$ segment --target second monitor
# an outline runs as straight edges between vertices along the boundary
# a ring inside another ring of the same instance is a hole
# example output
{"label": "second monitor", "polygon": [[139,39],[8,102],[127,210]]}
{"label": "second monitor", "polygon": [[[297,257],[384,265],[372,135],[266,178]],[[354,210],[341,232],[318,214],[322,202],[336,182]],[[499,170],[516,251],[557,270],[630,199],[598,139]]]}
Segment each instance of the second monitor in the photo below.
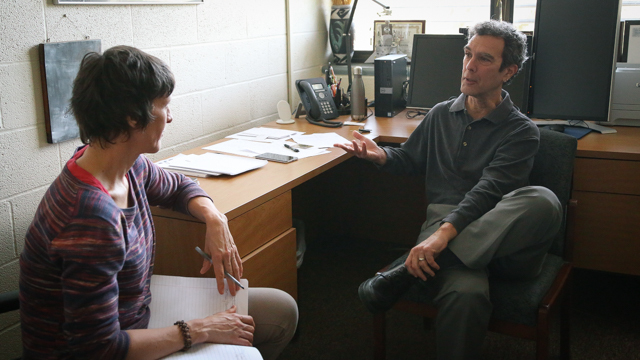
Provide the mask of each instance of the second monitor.
{"label": "second monitor", "polygon": [[[464,47],[467,43],[466,37],[460,34],[446,35],[422,34],[415,34],[414,38],[407,104],[409,108],[430,109],[438,103],[459,95],[464,53]],[[509,85],[503,87],[509,92],[512,102],[525,114],[527,110],[529,78],[530,74],[529,60],[523,66],[521,73],[516,76]],[[527,37],[528,54],[530,53],[531,37]]]}

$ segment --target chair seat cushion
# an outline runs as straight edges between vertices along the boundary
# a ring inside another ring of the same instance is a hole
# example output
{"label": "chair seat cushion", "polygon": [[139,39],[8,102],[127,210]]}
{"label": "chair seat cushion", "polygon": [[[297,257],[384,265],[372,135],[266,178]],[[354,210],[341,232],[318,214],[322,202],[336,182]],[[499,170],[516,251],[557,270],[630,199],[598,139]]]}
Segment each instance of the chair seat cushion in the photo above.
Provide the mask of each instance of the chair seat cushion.
{"label": "chair seat cushion", "polygon": [[555,280],[558,273],[565,262],[562,258],[556,255],[548,254],[545,261],[540,274],[536,278],[524,280],[511,280],[496,278],[490,278],[490,293],[492,304],[494,305],[492,317],[496,319],[513,322],[530,326],[535,326],[537,322],[537,315],[539,305]]}
{"label": "chair seat cushion", "polygon": [[[536,278],[524,280],[513,280],[490,277],[489,283],[491,300],[493,305],[493,311],[492,318],[532,326],[536,326],[538,308],[541,301],[553,283],[559,271],[565,262],[560,256],[548,254],[543,265],[541,273]],[[436,294],[428,287],[421,284],[416,284],[403,296],[402,300],[434,305],[433,299]],[[391,268],[404,262],[406,254],[393,262],[390,266]]]}

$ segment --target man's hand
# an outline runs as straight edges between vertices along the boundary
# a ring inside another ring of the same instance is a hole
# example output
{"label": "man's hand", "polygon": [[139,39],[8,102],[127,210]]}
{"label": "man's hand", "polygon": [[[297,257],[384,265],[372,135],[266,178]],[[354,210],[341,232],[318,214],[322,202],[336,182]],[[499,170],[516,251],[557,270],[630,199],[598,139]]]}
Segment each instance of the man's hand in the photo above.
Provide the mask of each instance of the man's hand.
{"label": "man's hand", "polygon": [[371,161],[379,165],[384,165],[387,159],[386,152],[378,146],[375,142],[356,131],[352,132],[355,139],[351,143],[341,144],[334,144],[334,146],[342,149],[349,153],[361,158]]}
{"label": "man's hand", "polygon": [[411,249],[410,253],[405,262],[405,265],[409,273],[425,281],[428,279],[425,273],[431,277],[435,276],[434,269],[439,271],[440,267],[435,260],[440,253],[447,247],[449,241],[457,236],[457,232],[451,223],[444,223],[435,233]]}

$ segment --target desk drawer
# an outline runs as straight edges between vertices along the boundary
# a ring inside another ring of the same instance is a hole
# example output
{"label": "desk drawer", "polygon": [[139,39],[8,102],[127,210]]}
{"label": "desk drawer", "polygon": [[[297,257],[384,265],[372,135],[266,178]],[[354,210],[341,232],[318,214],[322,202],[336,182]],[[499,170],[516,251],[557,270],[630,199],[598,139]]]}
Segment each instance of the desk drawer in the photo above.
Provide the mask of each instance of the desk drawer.
{"label": "desk drawer", "polygon": [[575,238],[573,256],[573,262],[576,267],[635,275],[640,275],[640,216],[640,196],[574,191],[573,196],[578,202],[576,214]]}
{"label": "desk drawer", "polygon": [[271,287],[280,289],[288,293],[293,297],[297,299],[297,278],[296,255],[296,232],[293,228],[258,249],[242,259],[244,272],[243,277],[249,280],[249,287]]}
{"label": "desk drawer", "polygon": [[287,191],[281,195],[229,221],[230,230],[242,258],[264,244],[292,227],[292,214],[291,191]]}
{"label": "desk drawer", "polygon": [[[202,265],[202,259],[195,250],[195,246],[199,246],[204,249],[205,230],[205,224],[196,220],[186,220],[154,215],[154,221],[157,240],[155,266],[154,272],[158,274],[180,276],[202,276],[199,272]],[[230,230],[238,249],[240,256],[244,257],[291,228],[292,224],[291,195],[289,191],[229,221]]]}
{"label": "desk drawer", "polygon": [[620,160],[576,158],[575,163],[573,186],[575,191],[585,191],[600,192],[616,194],[640,195],[640,162]]}

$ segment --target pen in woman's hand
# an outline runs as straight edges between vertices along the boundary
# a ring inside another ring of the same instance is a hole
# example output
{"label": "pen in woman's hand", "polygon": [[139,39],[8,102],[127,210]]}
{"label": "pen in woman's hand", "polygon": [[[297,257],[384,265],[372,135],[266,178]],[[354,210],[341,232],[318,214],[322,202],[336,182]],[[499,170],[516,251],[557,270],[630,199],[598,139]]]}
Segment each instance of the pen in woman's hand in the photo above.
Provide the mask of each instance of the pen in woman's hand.
{"label": "pen in woman's hand", "polygon": [[[213,265],[213,262],[210,256],[207,254],[197,246],[196,245],[195,249],[202,257],[208,261]],[[224,274],[240,287],[240,288],[245,289],[243,285],[235,278],[229,273],[225,270],[224,269]]]}

